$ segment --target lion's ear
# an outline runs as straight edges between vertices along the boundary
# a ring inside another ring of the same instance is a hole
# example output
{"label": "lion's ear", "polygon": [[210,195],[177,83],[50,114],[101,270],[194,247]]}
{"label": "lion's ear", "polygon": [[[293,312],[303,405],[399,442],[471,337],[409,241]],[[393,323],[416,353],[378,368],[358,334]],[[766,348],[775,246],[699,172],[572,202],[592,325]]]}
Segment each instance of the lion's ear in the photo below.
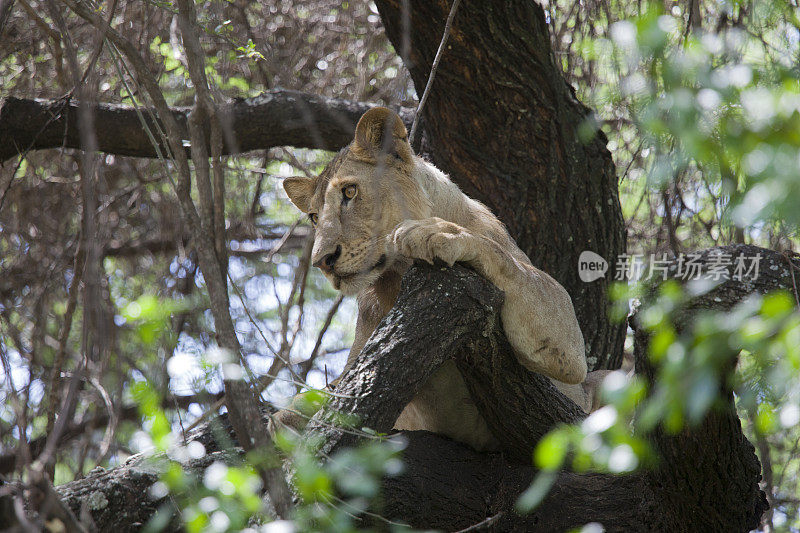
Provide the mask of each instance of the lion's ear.
{"label": "lion's ear", "polygon": [[295,206],[299,208],[302,212],[307,213],[310,208],[310,203],[314,192],[315,184],[314,180],[306,177],[290,177],[283,180],[283,186],[289,198]]}
{"label": "lion's ear", "polygon": [[408,136],[406,128],[398,114],[391,110],[383,107],[376,107],[368,111],[362,116],[357,125],[354,142],[351,148],[359,156],[370,158],[376,158],[381,154],[387,154],[398,157],[407,162],[412,162],[412,151],[408,140]]}

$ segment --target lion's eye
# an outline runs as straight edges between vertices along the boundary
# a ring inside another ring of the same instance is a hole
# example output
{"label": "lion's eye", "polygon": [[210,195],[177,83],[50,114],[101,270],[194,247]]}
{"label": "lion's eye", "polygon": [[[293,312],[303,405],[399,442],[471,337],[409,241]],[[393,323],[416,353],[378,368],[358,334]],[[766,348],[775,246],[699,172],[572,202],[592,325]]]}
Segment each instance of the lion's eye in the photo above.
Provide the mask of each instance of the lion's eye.
{"label": "lion's eye", "polygon": [[312,224],[312,225],[316,226],[316,225],[318,221],[318,215],[315,213],[309,213],[309,218]]}
{"label": "lion's eye", "polygon": [[357,186],[353,184],[343,187],[342,191],[345,199],[349,200],[355,197],[357,193]]}

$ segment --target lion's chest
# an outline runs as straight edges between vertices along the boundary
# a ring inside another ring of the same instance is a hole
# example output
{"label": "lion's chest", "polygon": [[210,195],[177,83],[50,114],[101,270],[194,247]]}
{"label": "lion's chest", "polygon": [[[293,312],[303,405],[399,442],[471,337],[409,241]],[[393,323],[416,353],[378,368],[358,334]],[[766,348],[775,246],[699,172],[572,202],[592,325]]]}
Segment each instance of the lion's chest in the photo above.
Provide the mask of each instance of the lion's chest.
{"label": "lion's chest", "polygon": [[410,430],[426,430],[447,436],[455,440],[466,443],[479,451],[489,451],[498,449],[498,444],[471,398],[463,379],[454,362],[448,360],[432,376],[401,414],[395,424],[395,429]]}

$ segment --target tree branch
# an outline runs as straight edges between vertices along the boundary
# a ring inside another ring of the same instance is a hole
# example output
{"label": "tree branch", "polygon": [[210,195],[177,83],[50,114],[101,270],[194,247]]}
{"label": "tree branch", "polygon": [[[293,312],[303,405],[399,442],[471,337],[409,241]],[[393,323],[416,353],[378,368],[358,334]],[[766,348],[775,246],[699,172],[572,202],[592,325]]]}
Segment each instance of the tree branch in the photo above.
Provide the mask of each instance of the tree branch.
{"label": "tree branch", "polygon": [[[337,99],[287,90],[276,89],[254,98],[237,99],[222,106],[218,110],[225,132],[222,155],[227,155],[280,146],[337,150],[348,144],[352,139],[356,124],[361,115],[374,105]],[[8,97],[0,101],[0,162],[30,150],[62,147],[80,149],[80,140],[77,125],[77,115],[80,103],[69,100],[48,100]],[[95,103],[93,109],[99,151],[127,156],[156,158],[157,152],[140,121],[138,112],[132,106],[104,103]],[[172,115],[183,131],[188,131],[188,107],[171,108]],[[152,117],[158,114],[144,110],[142,115],[149,128],[155,131]],[[406,122],[410,122],[411,114],[408,110],[400,110]],[[208,124],[203,130],[208,142],[210,135]],[[161,153],[165,153],[165,146],[159,146]]]}

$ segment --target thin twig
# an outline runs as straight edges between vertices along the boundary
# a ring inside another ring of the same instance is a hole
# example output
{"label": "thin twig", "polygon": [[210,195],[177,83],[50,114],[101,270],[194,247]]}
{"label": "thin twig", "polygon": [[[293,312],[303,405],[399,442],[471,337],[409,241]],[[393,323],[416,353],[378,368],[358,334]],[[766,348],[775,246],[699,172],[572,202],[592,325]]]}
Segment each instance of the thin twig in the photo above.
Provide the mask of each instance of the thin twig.
{"label": "thin twig", "polygon": [[280,239],[269,251],[264,258],[263,262],[267,263],[271,262],[273,257],[278,251],[279,253],[300,223],[302,219],[298,218],[290,227]]}
{"label": "thin twig", "polygon": [[427,100],[429,93],[431,87],[448,38],[450,33],[454,17],[461,0],[454,0],[453,4],[445,24],[444,32],[433,63],[426,86],[416,112],[409,137],[409,144],[414,145],[414,141],[421,113]]}
{"label": "thin twig", "polygon": [[83,273],[83,241],[79,236],[78,245],[73,264],[73,279],[68,291],[68,300],[61,331],[59,335],[59,346],[50,373],[49,380],[47,406],[47,422],[46,431],[49,435],[55,421],[58,392],[61,388],[57,382],[64,364],[66,353],[66,346],[68,342],[77,302],[79,288]]}
{"label": "thin twig", "polygon": [[88,381],[98,392],[106,408],[109,419],[98,453],[98,463],[105,461],[110,450],[113,439],[118,425],[119,419],[118,413],[114,408],[114,406],[108,393],[97,378],[93,377],[88,377]]}
{"label": "thin twig", "polygon": [[259,324],[256,322],[251,313],[240,290],[231,276],[228,273],[228,279],[231,286],[238,297],[245,313],[247,315],[250,322],[256,329],[267,347],[276,357],[280,357],[279,353],[274,349],[265,335]]}
{"label": "thin twig", "polygon": [[499,520],[502,516],[504,512],[500,512],[495,515],[484,520],[478,523],[456,532],[454,533],[468,533],[482,530],[487,529]]}
{"label": "thin twig", "polygon": [[343,300],[343,295],[340,294],[335,300],[328,311],[322,327],[319,332],[313,348],[311,354],[308,359],[301,364],[301,369],[299,373],[304,382],[307,378],[308,372],[310,371],[317,356],[322,343],[323,338],[329,327]]}
{"label": "thin twig", "polygon": [[800,307],[800,291],[798,291],[798,287],[795,276],[795,269],[800,270],[794,263],[788,253],[784,252],[782,254],[786,259],[789,264],[789,269],[791,274],[794,293],[795,299],[799,309]]}
{"label": "thin twig", "polygon": [[[323,500],[326,504],[335,509],[339,509],[346,513],[350,516],[359,521],[364,521],[363,515],[375,518],[386,524],[403,528],[411,529],[410,525],[399,522],[393,521],[379,514],[364,510],[335,495],[331,495],[330,498],[333,501]],[[341,505],[348,507],[353,510],[353,513],[341,508],[337,508],[334,501]]]}
{"label": "thin twig", "polygon": [[[103,46],[106,41],[103,31],[98,30],[93,52],[85,68],[78,85],[83,85],[94,68],[103,50]],[[110,25],[113,20],[117,5],[117,0],[111,0],[110,4],[107,10],[108,12],[108,25]]]}

